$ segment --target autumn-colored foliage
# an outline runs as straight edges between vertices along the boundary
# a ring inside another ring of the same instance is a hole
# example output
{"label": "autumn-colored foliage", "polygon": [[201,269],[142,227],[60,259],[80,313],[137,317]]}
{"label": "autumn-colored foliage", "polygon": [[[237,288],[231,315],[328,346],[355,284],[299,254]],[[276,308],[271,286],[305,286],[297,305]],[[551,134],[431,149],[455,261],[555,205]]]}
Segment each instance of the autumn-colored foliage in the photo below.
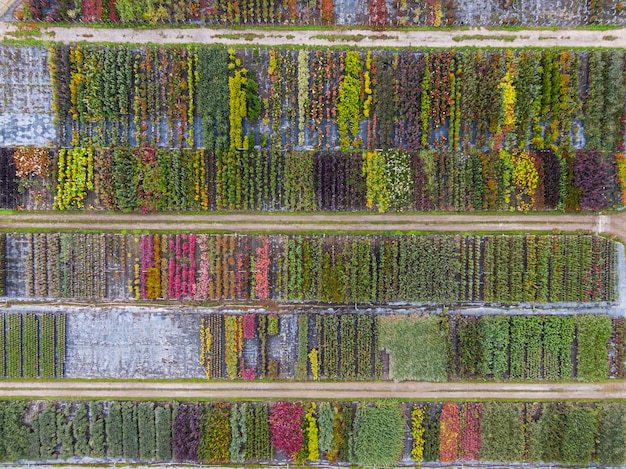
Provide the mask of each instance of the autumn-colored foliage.
{"label": "autumn-colored foliage", "polygon": [[272,446],[278,450],[283,451],[292,460],[295,455],[301,448],[303,444],[303,428],[305,410],[301,403],[295,402],[280,402],[271,408],[269,420]]}

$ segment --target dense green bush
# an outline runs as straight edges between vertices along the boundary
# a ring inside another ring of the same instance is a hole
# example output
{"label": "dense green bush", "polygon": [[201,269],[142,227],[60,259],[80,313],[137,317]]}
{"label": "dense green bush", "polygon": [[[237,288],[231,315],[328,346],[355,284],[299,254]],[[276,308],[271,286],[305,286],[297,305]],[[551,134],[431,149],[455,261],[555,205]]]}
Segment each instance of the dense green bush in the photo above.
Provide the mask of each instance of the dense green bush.
{"label": "dense green bush", "polygon": [[510,318],[505,315],[500,315],[496,316],[486,316],[481,319],[481,325],[483,341],[482,347],[483,349],[482,372],[485,377],[493,377],[497,379],[502,379],[508,376],[509,368],[508,358],[510,334]]}
{"label": "dense green bush", "polygon": [[25,457],[27,459],[36,461],[41,459],[40,437],[39,414],[36,414],[31,420],[30,424],[30,428],[27,434],[27,448]]}
{"label": "dense green bush", "polygon": [[40,447],[39,451],[41,459],[48,460],[56,458],[57,441],[57,430],[56,426],[57,422],[57,410],[55,404],[48,404],[44,410],[39,415],[38,421],[39,427],[39,433]]}
{"label": "dense green bush", "polygon": [[442,324],[442,319],[434,315],[421,316],[417,315],[392,315],[378,317],[380,332],[380,346],[390,354],[390,378],[396,380],[416,380],[445,381],[448,376],[448,345],[447,334]]}
{"label": "dense green bush", "polygon": [[273,454],[270,438],[269,419],[269,410],[267,405],[259,403],[255,405],[255,420],[254,424],[255,430],[255,438],[256,442],[255,447],[255,456],[257,460],[263,461],[270,460]]}
{"label": "dense green bush", "polygon": [[78,404],[73,419],[73,432],[75,441],[74,450],[75,454],[81,456],[85,456],[90,454],[89,437],[89,423],[88,408],[86,404]]}
{"label": "dense green bush", "polygon": [[24,418],[27,408],[27,404],[22,402],[9,402],[3,406],[3,416],[2,439],[5,460],[11,461],[23,458],[26,454],[27,446],[28,428],[24,422]]}
{"label": "dense green bush", "polygon": [[73,424],[71,417],[71,409],[70,405],[66,405],[62,412],[60,409],[57,413],[57,440],[59,447],[59,459],[68,459],[74,455],[74,447]]}
{"label": "dense green bush", "polygon": [[202,437],[198,451],[199,460],[205,463],[225,463],[230,461],[230,446],[231,440],[230,415],[230,406],[226,403],[217,403],[213,404],[207,404],[204,409],[201,426]]}
{"label": "dense green bush", "polygon": [[122,457],[124,453],[123,438],[123,430],[122,409],[120,403],[112,403],[109,407],[107,417],[105,422],[107,445],[107,456],[110,458],[117,458]]}
{"label": "dense green bush", "polygon": [[359,405],[353,424],[353,440],[354,462],[362,466],[371,467],[391,466],[400,459],[404,446],[405,422],[401,406],[394,402],[385,401],[372,405]]}
{"label": "dense green bush", "polygon": [[198,77],[198,114],[202,120],[204,145],[208,150],[217,149],[222,150],[228,148],[229,122],[229,115],[230,107],[229,103],[228,70],[228,53],[225,48],[201,47],[198,50],[198,63],[197,67]]}
{"label": "dense green bush", "polygon": [[90,413],[91,417],[90,422],[90,438],[89,443],[91,451],[91,456],[99,458],[100,457],[104,457],[105,453],[105,426],[103,404],[99,402],[90,402]]}
{"label": "dense green bush", "polygon": [[440,453],[440,423],[439,421],[442,409],[440,404],[434,402],[430,407],[425,419],[425,429],[423,437],[425,442],[424,446],[423,459],[426,461],[434,461],[438,460]]}
{"label": "dense green bush", "polygon": [[136,460],[139,456],[138,432],[136,406],[130,402],[124,402],[122,405],[122,442],[124,459],[129,460]]}
{"label": "dense green bush", "polygon": [[485,340],[482,333],[481,322],[482,318],[475,316],[464,316],[457,321],[457,334],[456,373],[462,378],[473,378],[481,375],[484,367],[483,362],[484,357],[483,346]]}
{"label": "dense green bush", "polygon": [[622,402],[605,402],[600,405],[598,445],[597,451],[598,461],[601,465],[611,466],[621,466],[626,465],[626,404]]}
{"label": "dense green bush", "polygon": [[152,402],[142,402],[137,407],[137,416],[139,436],[139,458],[146,461],[155,459],[156,443],[155,416],[155,410]]}
{"label": "dense green bush", "polygon": [[578,379],[589,381],[596,381],[606,379],[609,371],[608,366],[608,343],[612,330],[612,325],[610,317],[606,316],[582,315],[577,318],[577,329],[576,334],[578,341],[577,366]]}
{"label": "dense green bush", "polygon": [[521,406],[518,404],[502,402],[490,402],[484,404],[480,431],[482,442],[480,452],[481,460],[490,461],[512,462],[522,460],[524,448],[524,431],[521,419]]}
{"label": "dense green bush", "polygon": [[246,418],[245,420],[246,410],[247,404],[233,404],[231,406],[230,419],[231,439],[229,451],[230,455],[230,460],[234,462],[244,462],[244,457],[246,438]]}
{"label": "dense green bush", "polygon": [[334,414],[336,413],[336,409],[332,407],[329,402],[322,402],[319,406],[318,414],[319,436],[318,442],[320,451],[324,453],[328,452],[331,446],[333,434],[333,424]]}
{"label": "dense green bush", "polygon": [[573,406],[568,406],[565,418],[565,425],[561,449],[562,455],[562,461],[567,464],[574,464],[589,465],[591,462],[595,444],[598,434],[598,414],[597,409],[589,407]]}
{"label": "dense green bush", "polygon": [[543,412],[540,423],[541,429],[541,438],[542,444],[541,459],[544,461],[562,461],[562,442],[565,429],[565,422],[567,407],[561,403],[549,403],[544,405]]}
{"label": "dense green bush", "polygon": [[172,459],[172,446],[171,442],[172,434],[172,426],[173,422],[172,417],[172,409],[167,405],[162,406],[158,405],[155,410],[156,451],[156,461],[167,461]]}

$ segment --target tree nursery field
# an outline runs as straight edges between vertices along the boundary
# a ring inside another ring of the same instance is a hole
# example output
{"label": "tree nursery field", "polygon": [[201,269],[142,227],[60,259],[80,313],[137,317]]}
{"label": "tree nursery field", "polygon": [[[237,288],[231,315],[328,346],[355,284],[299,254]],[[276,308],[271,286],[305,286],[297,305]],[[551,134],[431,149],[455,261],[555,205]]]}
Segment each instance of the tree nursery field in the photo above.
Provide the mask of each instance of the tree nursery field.
{"label": "tree nursery field", "polygon": [[163,0],[157,2],[141,2],[137,0],[63,0],[56,2],[45,0],[26,0],[15,14],[16,18],[29,20],[128,23],[140,24],[183,23],[246,25],[333,25],[337,24],[364,25],[382,28],[388,26],[424,26],[439,27],[455,25],[482,25],[487,26],[510,25],[565,25],[576,26],[594,24],[623,24],[626,17],[622,3],[615,0],[586,1],[582,2],[549,0],[537,1],[506,1],[484,0],[469,2],[457,0],[429,0],[422,2],[415,0],[399,0],[395,1],[375,0],[196,0],[187,1]]}
{"label": "tree nursery field", "polygon": [[594,235],[242,235],[175,234],[4,233],[0,237],[0,293],[7,297],[32,298],[117,299],[203,301],[233,300],[254,301],[270,300],[358,304],[401,302],[415,304],[493,303],[498,304],[576,303],[581,302],[611,303],[617,299],[616,242]]}
{"label": "tree nursery field", "polygon": [[0,459],[6,461],[25,459],[55,462],[87,457],[89,461],[181,462],[213,464],[326,462],[332,464],[339,462],[374,466],[413,465],[435,461],[446,463],[502,461],[548,462],[581,465],[597,464],[613,466],[623,465],[626,459],[623,441],[626,436],[626,408],[623,403],[433,402],[426,403],[384,400],[373,402],[285,402],[142,402],[10,401],[0,404],[3,426]]}
{"label": "tree nursery field", "polygon": [[0,378],[49,378],[168,379],[191,378],[260,380],[330,380],[334,381],[405,380],[437,381],[460,380],[567,380],[596,381],[626,377],[626,319],[602,314],[558,315],[551,311],[520,314],[477,314],[476,310],[459,309],[434,312],[417,308],[373,308],[356,310],[344,308],[283,308],[273,313],[261,308],[229,309],[192,306],[180,313],[174,308],[39,306],[35,308],[24,305],[20,310],[0,315]]}
{"label": "tree nursery field", "polygon": [[[1,46],[0,85],[5,101],[2,114],[18,124],[19,132],[2,132],[3,145],[53,143],[52,148],[1,148],[0,169],[3,208],[96,208],[129,211],[182,210],[387,210],[455,211],[602,210],[623,204],[626,164],[623,154],[625,81],[623,51],[527,50],[373,50],[230,48],[215,46],[144,47],[84,45],[42,47]],[[53,116],[58,136],[41,141]]]}
{"label": "tree nursery field", "polygon": [[[556,219],[564,212],[607,212],[626,205],[626,67],[624,50],[543,48],[367,49],[262,46],[67,44],[0,44],[0,208],[9,220],[19,210],[48,210],[60,219],[79,209],[112,217],[109,229],[53,229],[34,217],[25,228],[0,230],[0,375],[9,393],[17,380],[43,380],[49,395],[53,383],[80,383],[80,394],[38,401],[18,390],[0,403],[0,460],[24,464],[312,464],[378,467],[437,465],[626,465],[626,402],[567,397],[542,402],[539,392],[495,402],[481,396],[476,385],[509,386],[596,386],[603,397],[626,380],[626,276],[623,244],[599,233],[612,217],[593,215],[595,232],[539,231],[538,223],[526,219],[525,229],[504,235],[461,222],[450,232],[407,231],[355,232],[327,220],[334,230],[304,230],[291,234],[262,227],[247,235],[194,228],[194,214],[227,211],[243,227],[246,212],[298,212],[314,226],[331,212],[494,212],[501,214],[547,211]],[[441,26],[454,25],[623,25],[626,13],[618,1],[524,0],[426,0],[206,0],[143,2],[132,0],[26,0],[13,14],[25,20],[130,24],[281,25]],[[115,394],[116,401],[99,400],[92,379],[119,391],[133,380],[162,380],[172,386],[155,402]],[[399,399],[398,386],[427,384],[465,386],[475,397],[429,400],[421,394]],[[118,213],[177,215],[166,230],[138,229]],[[197,403],[183,389],[194,380],[223,387],[229,394],[225,403],[208,396]],[[332,383],[369,389],[365,401],[313,392]],[[312,390],[288,399],[260,391],[263,385],[286,386],[286,379]],[[377,400],[367,386],[387,385],[394,391]],[[255,386],[252,401],[236,392],[245,383]]]}

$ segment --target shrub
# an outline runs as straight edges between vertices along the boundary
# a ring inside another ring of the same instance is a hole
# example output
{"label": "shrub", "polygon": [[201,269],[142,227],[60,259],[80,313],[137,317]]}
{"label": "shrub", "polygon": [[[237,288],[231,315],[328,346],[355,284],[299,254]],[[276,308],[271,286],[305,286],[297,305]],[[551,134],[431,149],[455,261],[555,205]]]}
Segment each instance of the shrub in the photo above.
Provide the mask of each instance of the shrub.
{"label": "shrub", "polygon": [[268,315],[268,321],[267,332],[269,336],[274,336],[278,334],[279,330],[279,319],[278,315],[272,313],[272,314]]}
{"label": "shrub", "polygon": [[139,458],[138,428],[137,423],[137,415],[136,406],[130,402],[124,402],[122,405],[122,435],[123,455],[125,460],[133,460]]}
{"label": "shrub", "polygon": [[448,374],[448,344],[447,335],[441,325],[441,319],[435,315],[425,316],[412,315],[408,316],[391,315],[378,318],[380,330],[380,346],[390,354],[390,378],[396,380],[415,380],[446,381]]}
{"label": "shrub", "polygon": [[582,380],[591,381],[602,380],[608,378],[608,343],[612,330],[612,326],[611,319],[607,316],[582,315],[577,318],[577,337],[578,341],[577,364],[578,377]]}
{"label": "shrub", "polygon": [[178,413],[174,418],[174,423],[172,429],[172,446],[174,457],[177,462],[189,461],[198,462],[198,449],[202,436],[201,428],[202,406],[197,403],[192,404],[182,403],[179,408]]}
{"label": "shrub", "polygon": [[40,435],[39,420],[40,414],[36,414],[31,419],[30,426],[30,430],[27,434],[27,445],[26,458],[33,461],[37,461],[41,459],[40,446]]}
{"label": "shrub", "polygon": [[60,409],[57,413],[57,441],[59,446],[58,453],[60,459],[68,459],[74,455],[74,440],[72,428],[72,421],[70,417],[71,409],[68,404],[61,413]]}
{"label": "shrub", "polygon": [[122,422],[121,403],[112,403],[109,407],[105,423],[107,443],[107,457],[112,458],[118,458],[122,457],[124,453],[123,448],[123,439]]}
{"label": "shrub", "polygon": [[482,443],[480,453],[481,460],[505,462],[521,461],[523,457],[524,445],[524,438],[523,427],[521,419],[521,408],[519,404],[511,403],[492,402],[483,404],[483,411],[480,430]]}
{"label": "shrub", "polygon": [[307,447],[305,448],[306,452],[306,459],[313,461],[318,461],[320,457],[319,450],[319,429],[315,414],[317,407],[315,403],[311,403],[308,411],[305,416],[306,423],[305,424]]}
{"label": "shrub", "polygon": [[55,404],[49,404],[38,417],[39,431],[39,450],[41,459],[48,460],[56,458],[57,437],[56,418],[57,410]]}
{"label": "shrub", "polygon": [[485,316],[480,319],[480,323],[482,331],[483,341],[482,373],[484,377],[493,377],[497,379],[504,379],[508,374],[509,369],[508,358],[510,317],[503,315],[497,316]]}
{"label": "shrub", "polygon": [[219,149],[224,149],[228,147],[229,111],[228,64],[228,51],[222,47],[199,47],[198,52],[198,63],[197,67],[198,75],[198,113],[202,120],[204,145],[208,150]]}
{"label": "shrub", "polygon": [[483,355],[482,345],[485,341],[482,335],[481,318],[473,316],[464,316],[457,322],[458,346],[459,375],[463,378],[470,378],[478,376],[482,371],[484,367],[482,362],[484,353]]}
{"label": "shrub", "polygon": [[86,404],[78,404],[73,420],[73,430],[75,442],[74,449],[75,454],[79,456],[86,456],[90,454],[89,437],[89,427],[88,408]]}
{"label": "shrub", "polygon": [[411,450],[411,458],[416,462],[421,463],[424,459],[424,448],[425,444],[424,435],[426,428],[427,420],[425,423],[425,413],[427,408],[418,404],[411,410],[411,436],[413,439]]}
{"label": "shrub", "polygon": [[24,417],[28,406],[22,402],[11,402],[3,406],[4,424],[2,428],[2,439],[4,450],[5,460],[10,461],[14,461],[25,457],[27,450],[27,442],[28,428],[24,422]]}
{"label": "shrub", "polygon": [[306,314],[298,315],[298,353],[295,365],[295,376],[297,380],[302,381],[308,378],[307,366],[308,358],[308,318]]}
{"label": "shrub", "polygon": [[[270,425],[268,408],[267,404],[258,403],[255,406],[254,428],[256,440],[255,447],[255,453],[256,459],[264,461],[272,459],[272,448],[270,436]],[[293,437],[297,439],[297,435]]]}
{"label": "shrub", "polygon": [[329,402],[322,402],[319,406],[318,414],[319,436],[319,450],[325,453],[329,451],[331,446],[333,434],[333,420],[336,412],[336,408],[332,407]]}
{"label": "shrub", "polygon": [[[245,413],[247,410],[247,404],[240,405],[236,404],[232,404],[231,407],[230,418],[231,440],[229,450],[230,456],[230,460],[234,462],[244,462],[244,458],[246,438],[246,428]],[[246,407],[242,409],[242,405],[246,405]]]}
{"label": "shrub", "polygon": [[596,211],[605,209],[612,205],[616,200],[619,187],[615,171],[615,167],[601,152],[590,150],[589,151],[581,150],[576,153],[573,167],[574,181],[575,186],[581,191],[580,200],[580,205],[583,210],[591,210]]}
{"label": "shrub", "polygon": [[103,408],[103,404],[99,402],[90,402],[90,409],[91,418],[90,425],[90,438],[89,443],[91,456],[98,458],[104,457],[105,453],[105,426]]}
{"label": "shrub", "polygon": [[146,461],[154,460],[156,453],[155,409],[151,402],[142,402],[137,407],[137,416],[139,436],[139,458]]}
{"label": "shrub", "polygon": [[480,460],[480,448],[481,444],[480,437],[480,422],[482,411],[482,404],[478,403],[464,403],[462,413],[460,451],[460,458],[463,460]]}
{"label": "shrub", "polygon": [[168,461],[172,459],[172,411],[168,404],[164,406],[157,406],[155,409],[155,423],[156,443],[155,452],[157,461]]}
{"label": "shrub", "polygon": [[565,419],[566,407],[561,403],[548,403],[543,406],[543,411],[540,422],[540,435],[542,444],[541,457],[543,461],[562,461],[562,443],[565,424]]}
{"label": "shrub", "polygon": [[626,446],[624,443],[626,440],[626,405],[622,402],[605,402],[600,405],[599,426],[598,445],[597,449],[598,461],[601,465],[612,466],[621,466],[626,465]]}
{"label": "shrub", "polygon": [[575,464],[590,465],[595,444],[598,434],[598,413],[596,409],[590,407],[574,406],[570,406],[565,416],[565,424],[561,450],[562,461],[567,464]]}
{"label": "shrub", "polygon": [[459,459],[460,431],[460,416],[459,409],[456,403],[452,402],[444,402],[440,419],[440,456],[439,458],[441,462],[451,462]]}
{"label": "shrub", "polygon": [[230,406],[226,403],[221,402],[204,406],[201,427],[202,436],[198,450],[198,457],[200,461],[207,463],[225,463],[230,461],[231,430],[230,425]]}
{"label": "shrub", "polygon": [[391,466],[400,459],[404,446],[405,423],[401,406],[396,402],[384,401],[374,405],[364,405],[359,406],[353,425],[354,462],[362,466],[370,467]]}
{"label": "shrub", "polygon": [[283,452],[292,460],[301,448],[303,443],[303,432],[302,432],[304,413],[304,408],[299,402],[280,402],[271,409],[269,420],[269,424],[272,446],[278,450]]}

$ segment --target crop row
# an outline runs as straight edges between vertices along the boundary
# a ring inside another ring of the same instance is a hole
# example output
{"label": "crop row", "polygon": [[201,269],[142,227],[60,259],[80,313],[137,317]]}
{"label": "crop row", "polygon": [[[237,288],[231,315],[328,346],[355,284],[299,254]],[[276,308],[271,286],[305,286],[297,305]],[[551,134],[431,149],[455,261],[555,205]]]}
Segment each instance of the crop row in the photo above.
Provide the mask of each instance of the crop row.
{"label": "crop row", "polygon": [[[60,127],[62,145],[113,145],[124,144],[204,147],[210,149],[268,148],[277,149],[300,147],[355,149],[396,148],[411,150],[434,148],[467,149],[473,146],[499,151],[505,168],[509,159],[524,158],[524,148],[566,150],[573,144],[582,145],[573,124],[584,131],[586,149],[616,151],[623,147],[623,103],[626,87],[623,74],[624,52],[615,50],[602,52],[470,50],[456,51],[359,51],[263,49],[231,49],[201,46],[145,47],[80,45],[54,47],[49,51],[55,113],[61,122],[67,122],[72,131],[66,135],[65,126]],[[196,133],[196,121],[203,130]]]}
{"label": "crop row", "polygon": [[[497,235],[475,236],[449,235],[380,235],[348,236],[159,234],[138,236],[50,233],[6,234],[5,261],[7,296],[83,298],[126,298],[125,284],[137,299],[208,300],[233,299],[246,300],[319,301],[333,303],[385,303],[399,301],[417,303],[495,302],[504,304],[523,303],[614,301],[616,295],[616,255],[614,242],[604,238],[587,235]],[[6,250],[17,243],[21,248],[16,252]]]}
{"label": "crop row", "polygon": [[[278,236],[142,235],[137,278],[142,298],[245,299],[318,300],[335,303],[375,303],[395,301],[424,302],[495,301],[503,303],[577,301],[604,301],[613,299],[615,294],[615,254],[612,242],[603,238],[590,236],[401,236]],[[148,288],[148,272],[160,272],[161,289]],[[155,261],[154,248],[157,238],[161,246],[160,265]]]}
{"label": "crop row", "polygon": [[28,297],[76,298],[93,299],[107,297],[107,268],[112,263],[107,257],[107,251],[111,255],[114,251],[113,244],[121,240],[106,235],[51,233],[26,234],[25,251],[21,265],[17,266],[12,263],[7,268],[9,275],[16,270],[20,272],[20,281],[24,286],[24,294]]}
{"label": "crop row", "polygon": [[[612,154],[583,150],[562,153],[549,150],[513,152],[471,150],[463,153],[441,150],[424,150],[412,152],[397,150],[364,152],[255,150],[214,151],[123,146],[104,148],[90,146],[60,150],[51,159],[56,169],[55,193],[53,209],[71,209],[89,208],[147,212],[163,210],[284,210],[295,211],[375,209],[379,211],[432,210],[452,211],[561,209],[572,210],[598,210],[623,204],[621,175],[626,167],[622,153]],[[21,172],[26,175],[16,181],[35,191],[39,190],[29,172]],[[6,208],[15,208],[12,185],[3,194]],[[24,149],[6,152],[13,155],[17,166],[21,165],[19,158]]]}
{"label": "crop row", "polygon": [[16,209],[19,201],[18,184],[18,180],[15,173],[15,165],[13,157],[13,150],[10,148],[0,148],[0,207],[8,209]]}
{"label": "crop row", "polygon": [[[576,26],[598,23],[621,24],[624,18],[623,6],[616,0],[608,0],[584,3],[537,5],[534,12],[527,12],[512,3],[485,2],[480,9],[490,12],[488,16],[481,15],[458,0],[429,0],[425,2],[406,0],[389,5],[383,0],[360,0],[350,3],[350,10],[346,11],[347,5],[341,0],[219,0],[208,2],[196,0],[182,4],[169,0],[163,0],[156,4],[139,2],[135,0],[88,0],[51,2],[47,0],[29,0],[14,11],[14,17],[21,20],[54,21],[64,21],[151,24],[183,23],[256,25],[263,24],[285,24],[322,25],[345,24],[368,25],[372,27],[425,25],[436,27],[456,25],[490,26],[501,25],[541,25],[548,26],[554,24]],[[364,35],[356,35],[356,40],[364,39]],[[249,39],[244,33],[241,38]],[[233,35],[234,40],[240,35]]]}
{"label": "crop row", "polygon": [[6,296],[6,260],[5,256],[6,248],[6,234],[0,232],[0,296]]}
{"label": "crop row", "polygon": [[28,378],[59,378],[64,376],[65,362],[66,334],[65,314],[13,314],[1,313],[0,318],[0,377],[13,378],[23,377]]}
{"label": "crop row", "polygon": [[[323,314],[299,314],[297,318],[297,354],[287,358],[290,362],[280,364],[282,370],[293,370],[293,374],[278,375],[279,362],[269,359],[268,339],[276,335],[283,321],[291,321],[292,315],[245,313],[241,315],[212,314],[203,318],[200,326],[201,364],[206,370],[207,378],[282,379],[293,377],[298,380],[364,380],[379,379],[444,381],[450,379],[525,379],[566,380],[575,378],[590,381],[625,377],[626,355],[623,339],[626,323],[623,319],[589,315],[573,316],[542,315],[524,316],[417,315]],[[250,344],[256,355],[256,366],[246,363],[243,354],[244,344]],[[383,375],[383,353],[388,356],[390,370]]]}
{"label": "crop row", "polygon": [[593,462],[614,467],[626,463],[623,441],[626,436],[626,408],[623,403],[440,403],[400,403],[382,400],[376,403],[326,402],[214,403],[92,402],[88,404],[68,402],[46,403],[9,401],[0,405],[2,415],[0,460],[9,461],[20,459],[35,461],[65,460],[75,456],[88,456],[101,460],[181,462],[216,464],[251,462],[272,462],[286,457],[295,463],[325,461],[333,463],[338,461],[362,465],[389,466],[405,459],[412,463],[469,461],[510,462],[556,462],[587,465]]}

